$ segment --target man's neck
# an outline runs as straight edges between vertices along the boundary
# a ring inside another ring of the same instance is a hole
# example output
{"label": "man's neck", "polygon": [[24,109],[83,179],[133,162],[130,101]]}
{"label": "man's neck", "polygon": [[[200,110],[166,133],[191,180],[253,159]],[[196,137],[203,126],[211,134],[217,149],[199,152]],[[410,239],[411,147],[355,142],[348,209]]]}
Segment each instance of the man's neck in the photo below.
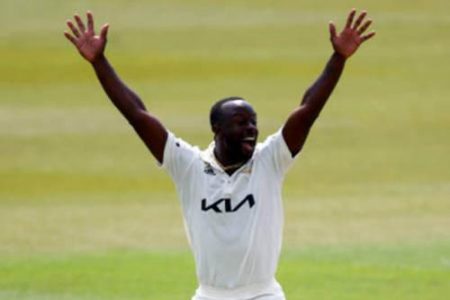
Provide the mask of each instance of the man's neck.
{"label": "man's neck", "polygon": [[222,151],[224,147],[220,147],[217,143],[213,150],[214,157],[217,162],[222,169],[229,174],[232,173],[246,163],[246,160],[242,159],[236,159],[232,157],[226,151]]}

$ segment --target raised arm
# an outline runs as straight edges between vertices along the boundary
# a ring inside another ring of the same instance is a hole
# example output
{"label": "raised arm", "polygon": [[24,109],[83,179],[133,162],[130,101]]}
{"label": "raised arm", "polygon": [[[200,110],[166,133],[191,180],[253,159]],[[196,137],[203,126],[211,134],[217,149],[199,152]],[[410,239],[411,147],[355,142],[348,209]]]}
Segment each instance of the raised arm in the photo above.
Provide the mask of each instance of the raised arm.
{"label": "raised arm", "polygon": [[331,21],[329,25],[330,38],[334,51],[325,68],[321,75],[305,93],[300,106],[292,112],[283,128],[283,136],[293,156],[297,154],[302,148],[310,130],[336,85],[344,68],[347,59],[354,54],[361,44],[375,35],[375,32],[364,34],[372,22],[370,19],[365,20],[366,12],[362,12],[354,22],[355,12],[354,8],[348,16],[346,25],[338,36],[335,26]]}
{"label": "raised arm", "polygon": [[111,101],[128,121],[133,127],[147,147],[158,161],[162,164],[165,143],[167,138],[167,131],[157,118],[153,116],[147,111],[145,106],[136,93],[135,93],[124,84],[115,72],[105,56],[104,52],[107,40],[108,24],[103,25],[99,35],[96,35],[94,31],[94,19],[91,12],[87,12],[87,25],[83,22],[79,15],[74,16],[75,23],[68,19],[67,24],[72,33],[66,31],[64,34],[74,45],[82,56],[92,65],[103,88]]}

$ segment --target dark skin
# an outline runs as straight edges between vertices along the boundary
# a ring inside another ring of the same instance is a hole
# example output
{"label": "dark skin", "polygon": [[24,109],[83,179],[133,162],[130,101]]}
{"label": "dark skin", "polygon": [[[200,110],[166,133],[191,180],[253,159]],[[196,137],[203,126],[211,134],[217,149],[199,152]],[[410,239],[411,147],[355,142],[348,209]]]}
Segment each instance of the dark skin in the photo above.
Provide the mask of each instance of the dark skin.
{"label": "dark skin", "polygon": [[224,166],[237,165],[237,166],[225,171],[230,175],[242,164],[251,158],[255,147],[258,135],[257,120],[256,113],[250,104],[244,100],[235,100],[227,102],[221,106],[221,112],[223,121],[213,125],[214,138],[215,144],[214,154],[218,161]]}
{"label": "dark skin", "polygon": [[[94,30],[94,19],[91,12],[87,12],[87,20],[86,24],[78,15],[74,15],[74,22],[68,19],[67,24],[71,32],[65,32],[65,37],[72,42],[82,56],[92,65],[101,84],[109,98],[134,129],[158,162],[163,163],[164,149],[168,134],[167,130],[155,116],[148,112],[144,104],[136,93],[126,86],[117,75],[104,54],[109,26],[104,24],[97,36]],[[344,68],[346,61],[358,50],[362,43],[374,36],[375,32],[364,34],[373,21],[366,19],[366,12],[362,12],[355,20],[355,10],[353,9],[348,16],[346,25],[338,35],[335,26],[331,21],[329,26],[330,40],[334,51],[321,75],[306,92],[299,107],[292,112],[283,126],[282,133],[288,147],[293,156],[300,152],[312,126],[319,115],[337,83]],[[256,114],[250,104],[242,100],[233,100],[222,105],[223,121],[213,126],[215,145],[214,153],[218,161],[225,167],[232,165],[238,165],[225,171],[231,175],[243,163],[251,158],[258,134],[256,119]]]}

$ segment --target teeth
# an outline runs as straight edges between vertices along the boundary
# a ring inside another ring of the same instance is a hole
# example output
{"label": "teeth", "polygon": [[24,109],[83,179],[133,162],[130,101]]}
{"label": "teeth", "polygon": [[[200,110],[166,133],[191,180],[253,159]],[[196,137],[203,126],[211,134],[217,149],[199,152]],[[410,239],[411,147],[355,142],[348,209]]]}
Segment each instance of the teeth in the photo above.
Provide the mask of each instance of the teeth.
{"label": "teeth", "polygon": [[252,142],[255,141],[255,137],[246,137],[248,138],[244,138],[243,141],[248,141]]}

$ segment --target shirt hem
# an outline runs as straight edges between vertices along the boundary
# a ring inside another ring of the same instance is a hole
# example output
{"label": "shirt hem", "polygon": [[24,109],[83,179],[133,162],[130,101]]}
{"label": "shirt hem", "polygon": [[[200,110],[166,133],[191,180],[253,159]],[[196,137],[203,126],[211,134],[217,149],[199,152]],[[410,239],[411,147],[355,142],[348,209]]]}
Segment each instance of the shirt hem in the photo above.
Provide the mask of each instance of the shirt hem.
{"label": "shirt hem", "polygon": [[233,289],[219,288],[201,284],[198,288],[195,295],[209,300],[242,300],[251,299],[263,295],[267,295],[280,296],[284,295],[281,286],[274,278],[268,281],[245,286]]}

